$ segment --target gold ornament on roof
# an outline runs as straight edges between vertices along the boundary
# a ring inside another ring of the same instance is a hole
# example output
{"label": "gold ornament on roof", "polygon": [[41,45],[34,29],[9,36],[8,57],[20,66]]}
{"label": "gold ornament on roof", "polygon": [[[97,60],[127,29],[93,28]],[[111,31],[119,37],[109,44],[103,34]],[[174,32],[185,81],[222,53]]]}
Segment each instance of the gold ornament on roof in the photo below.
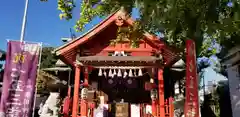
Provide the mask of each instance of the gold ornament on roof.
{"label": "gold ornament on roof", "polygon": [[[143,31],[141,27],[140,26],[140,22],[136,22],[138,21],[134,22],[133,26],[124,26],[122,25],[118,27],[116,39],[112,39],[110,44],[113,45],[117,45],[115,44],[126,42],[126,41],[130,42],[130,47],[134,48],[138,48],[139,46],[139,41],[142,39],[143,35]],[[120,25],[121,24],[119,20],[117,25]]]}

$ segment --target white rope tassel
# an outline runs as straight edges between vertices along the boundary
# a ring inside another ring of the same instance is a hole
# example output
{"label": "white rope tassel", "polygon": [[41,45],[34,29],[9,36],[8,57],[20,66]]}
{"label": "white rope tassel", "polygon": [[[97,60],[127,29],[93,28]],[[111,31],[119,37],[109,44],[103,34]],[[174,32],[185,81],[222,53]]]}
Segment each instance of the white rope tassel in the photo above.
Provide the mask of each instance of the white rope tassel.
{"label": "white rope tassel", "polygon": [[117,76],[119,77],[123,76],[122,75],[121,69],[118,69],[118,73]]}
{"label": "white rope tassel", "polygon": [[109,74],[108,75],[109,77],[113,77],[114,76],[112,72],[112,69],[109,69]]}
{"label": "white rope tassel", "polygon": [[115,77],[116,74],[117,76],[116,70],[115,68],[113,73]]}
{"label": "white rope tassel", "polygon": [[134,77],[138,76],[137,75],[137,70],[135,68],[133,72]]}
{"label": "white rope tassel", "polygon": [[103,74],[102,73],[102,69],[100,67],[99,70],[98,76],[102,76]]}
{"label": "white rope tassel", "polygon": [[142,72],[141,68],[139,68],[138,75],[138,76],[142,76],[143,75]]}
{"label": "white rope tassel", "polygon": [[107,74],[105,68],[103,73],[106,78],[107,76]]}
{"label": "white rope tassel", "polygon": [[129,77],[133,77],[132,69],[130,69],[129,72]]}
{"label": "white rope tassel", "polygon": [[126,78],[128,74],[126,69],[124,72],[123,78]]}

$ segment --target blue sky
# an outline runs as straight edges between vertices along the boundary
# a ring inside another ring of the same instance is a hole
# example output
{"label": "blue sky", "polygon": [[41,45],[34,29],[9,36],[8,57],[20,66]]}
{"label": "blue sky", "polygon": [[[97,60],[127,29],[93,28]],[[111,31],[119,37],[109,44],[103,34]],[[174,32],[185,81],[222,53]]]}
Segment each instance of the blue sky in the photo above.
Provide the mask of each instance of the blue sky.
{"label": "blue sky", "polygon": [[[57,0],[50,0],[47,2],[40,2],[40,0],[29,0],[28,14],[27,18],[27,22],[25,36],[25,41],[43,42],[44,46],[54,46],[54,47],[58,46],[62,44],[61,39],[63,37],[69,37],[70,35],[70,31],[68,30],[74,26],[76,21],[79,17],[79,6],[77,6],[73,12],[73,19],[70,21],[60,20],[59,17],[59,12],[57,9]],[[14,40],[19,40],[21,31],[22,21],[25,4],[25,0],[2,0],[0,6],[0,11],[2,11],[1,17],[0,20],[0,49],[6,50],[7,40],[7,39]],[[208,72],[204,75],[209,79],[215,79],[217,75],[209,68],[207,70]],[[101,19],[97,18],[95,20],[88,25],[87,24],[86,30],[87,30],[101,21]],[[137,17],[136,13],[135,11],[133,16]],[[76,33],[77,36],[81,34],[82,33]],[[80,0],[75,1],[80,2]]]}
{"label": "blue sky", "polygon": [[[40,0],[29,0],[29,3],[27,21],[26,30],[24,39],[27,41],[42,42],[46,46],[58,46],[62,44],[61,39],[63,37],[69,37],[70,35],[70,31],[68,30],[74,26],[75,22],[79,16],[79,6],[75,9],[74,14],[73,20],[69,21],[61,20],[59,18],[59,12],[57,9],[57,0],[50,0],[47,2],[40,2]],[[0,7],[0,11],[2,11],[1,17],[0,20],[0,49],[6,49],[6,45],[7,39],[14,40],[19,40],[21,31],[22,21],[24,10],[25,4],[25,0],[3,0],[1,3]],[[93,25],[99,22],[101,20],[99,19],[95,19],[94,22],[87,26],[87,30],[88,29]],[[77,33],[78,36],[81,33]]]}
{"label": "blue sky", "polygon": [[[73,19],[69,21],[59,19],[59,15],[60,11],[58,10],[57,9],[57,0],[48,0],[48,2],[40,2],[40,0],[29,0],[28,10],[27,21],[25,36],[24,40],[26,41],[43,42],[44,46],[58,46],[62,44],[61,39],[63,37],[70,37],[70,28],[73,28],[77,19],[79,18],[80,4],[77,4],[77,5],[73,12]],[[25,4],[25,0],[3,0],[0,5],[0,11],[3,11],[2,12],[0,20],[0,49],[6,49],[6,45],[7,39],[14,40],[19,40],[20,38],[21,29],[24,10]],[[95,18],[91,23],[86,26],[86,31],[92,27],[100,22],[102,20],[99,18]],[[135,18],[137,17],[136,13],[138,13],[134,9]],[[78,3],[82,2],[80,1],[82,0],[74,0]],[[78,37],[81,33],[75,33]]]}

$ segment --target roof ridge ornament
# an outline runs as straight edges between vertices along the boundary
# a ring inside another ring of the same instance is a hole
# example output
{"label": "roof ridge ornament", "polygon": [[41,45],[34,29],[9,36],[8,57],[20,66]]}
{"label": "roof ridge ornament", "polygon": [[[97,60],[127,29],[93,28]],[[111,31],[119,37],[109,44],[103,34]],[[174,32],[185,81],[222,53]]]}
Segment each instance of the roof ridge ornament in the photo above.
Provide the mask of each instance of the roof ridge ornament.
{"label": "roof ridge ornament", "polygon": [[120,16],[118,16],[115,21],[115,24],[120,27],[123,26],[124,22],[123,18]]}

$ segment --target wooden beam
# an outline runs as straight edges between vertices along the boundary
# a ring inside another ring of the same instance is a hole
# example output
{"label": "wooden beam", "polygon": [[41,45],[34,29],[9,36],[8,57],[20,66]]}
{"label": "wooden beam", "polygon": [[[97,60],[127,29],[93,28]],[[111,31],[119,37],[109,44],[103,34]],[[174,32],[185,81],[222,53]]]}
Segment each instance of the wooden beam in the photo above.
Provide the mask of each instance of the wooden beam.
{"label": "wooden beam", "polygon": [[94,67],[109,66],[136,66],[149,68],[150,66],[150,68],[155,67],[160,67],[164,66],[160,63],[162,62],[113,62],[115,61],[111,62],[102,62],[95,61],[91,62],[78,62],[76,63],[82,66],[90,66]]}

